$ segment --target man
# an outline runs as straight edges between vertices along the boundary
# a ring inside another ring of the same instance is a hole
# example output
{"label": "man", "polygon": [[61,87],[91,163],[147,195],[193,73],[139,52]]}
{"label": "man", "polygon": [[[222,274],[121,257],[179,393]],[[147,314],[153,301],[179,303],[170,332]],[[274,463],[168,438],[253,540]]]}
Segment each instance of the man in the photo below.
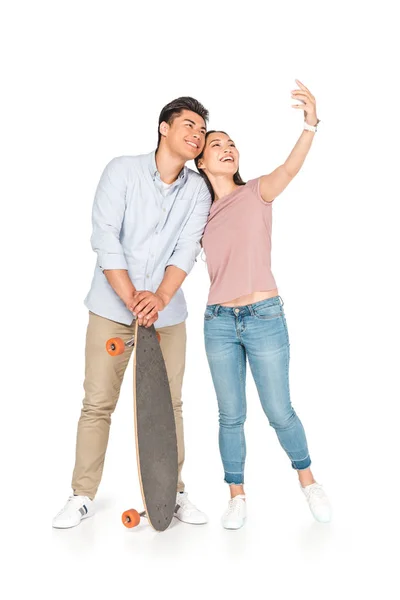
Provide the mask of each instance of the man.
{"label": "man", "polygon": [[105,350],[105,341],[112,337],[131,338],[134,330],[134,315],[139,319],[139,325],[150,327],[155,321],[170,385],[178,439],[178,480],[176,516],[185,523],[207,523],[207,517],[191,503],[185,490],[181,475],[184,458],[184,444],[181,393],[185,362],[187,308],[181,285],[193,266],[200,249],[200,240],[208,217],[211,201],[208,189],[199,174],[185,167],[185,162],[200,155],[204,145],[208,112],[196,99],[182,96],[164,107],[159,118],[159,136],[157,150],[147,155],[114,158],[106,167],[101,177],[94,200],[92,246],[98,257],[91,288],[84,302],[90,312],[86,340],[85,395],[77,432],[76,459],[72,482],[73,494],[53,520],[53,528],[68,528],[78,525],[82,519],[94,515],[93,501],[101,480],[112,414],[116,406],[123,378],[132,350],[127,348],[122,356],[110,357]]}

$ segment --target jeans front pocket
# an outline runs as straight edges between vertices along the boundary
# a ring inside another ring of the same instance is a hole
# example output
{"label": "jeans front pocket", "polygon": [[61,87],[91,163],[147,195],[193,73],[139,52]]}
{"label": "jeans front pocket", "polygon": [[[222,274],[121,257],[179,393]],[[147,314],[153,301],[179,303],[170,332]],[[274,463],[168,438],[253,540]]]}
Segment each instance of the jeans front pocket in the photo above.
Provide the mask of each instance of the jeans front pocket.
{"label": "jeans front pocket", "polygon": [[215,318],[216,314],[215,313],[215,305],[209,305],[211,306],[207,306],[204,315],[204,320],[206,321],[210,321]]}
{"label": "jeans front pocket", "polygon": [[281,305],[276,304],[272,305],[268,305],[256,307],[253,308],[253,312],[255,317],[261,320],[268,320],[278,318],[283,315],[283,310]]}

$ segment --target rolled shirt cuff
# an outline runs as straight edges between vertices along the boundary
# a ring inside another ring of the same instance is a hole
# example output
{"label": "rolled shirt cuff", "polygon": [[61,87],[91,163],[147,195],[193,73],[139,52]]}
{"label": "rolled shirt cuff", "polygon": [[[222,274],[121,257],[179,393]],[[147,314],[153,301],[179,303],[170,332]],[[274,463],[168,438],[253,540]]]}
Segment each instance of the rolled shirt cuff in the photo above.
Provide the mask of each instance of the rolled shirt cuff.
{"label": "rolled shirt cuff", "polygon": [[118,254],[110,254],[106,253],[108,254],[103,254],[99,255],[98,259],[98,263],[99,267],[102,271],[107,270],[117,270],[119,269],[124,270],[128,270],[127,262],[124,255]]}

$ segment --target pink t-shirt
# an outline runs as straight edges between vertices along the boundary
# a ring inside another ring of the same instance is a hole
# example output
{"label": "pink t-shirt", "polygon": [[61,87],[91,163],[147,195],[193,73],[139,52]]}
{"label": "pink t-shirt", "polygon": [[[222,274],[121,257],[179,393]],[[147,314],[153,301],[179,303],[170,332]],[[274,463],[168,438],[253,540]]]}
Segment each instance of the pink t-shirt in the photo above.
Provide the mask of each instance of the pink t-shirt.
{"label": "pink t-shirt", "polygon": [[259,184],[260,178],[249,181],[212,204],[209,216],[202,240],[202,244],[205,252],[211,285],[207,304],[216,304],[229,302],[241,296],[250,294],[257,291],[270,291],[277,287],[271,269],[272,202],[265,202],[260,195]]}

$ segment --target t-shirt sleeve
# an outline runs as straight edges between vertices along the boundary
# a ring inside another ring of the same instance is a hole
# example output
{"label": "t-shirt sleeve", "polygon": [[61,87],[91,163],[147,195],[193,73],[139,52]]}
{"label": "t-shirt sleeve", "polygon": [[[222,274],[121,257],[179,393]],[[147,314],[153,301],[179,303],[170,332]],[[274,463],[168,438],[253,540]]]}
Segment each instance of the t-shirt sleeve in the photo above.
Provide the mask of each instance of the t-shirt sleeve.
{"label": "t-shirt sleeve", "polygon": [[263,205],[270,205],[274,202],[272,201],[267,201],[263,200],[263,199],[260,192],[260,181],[261,177],[259,177],[248,181],[246,185],[249,187]]}

